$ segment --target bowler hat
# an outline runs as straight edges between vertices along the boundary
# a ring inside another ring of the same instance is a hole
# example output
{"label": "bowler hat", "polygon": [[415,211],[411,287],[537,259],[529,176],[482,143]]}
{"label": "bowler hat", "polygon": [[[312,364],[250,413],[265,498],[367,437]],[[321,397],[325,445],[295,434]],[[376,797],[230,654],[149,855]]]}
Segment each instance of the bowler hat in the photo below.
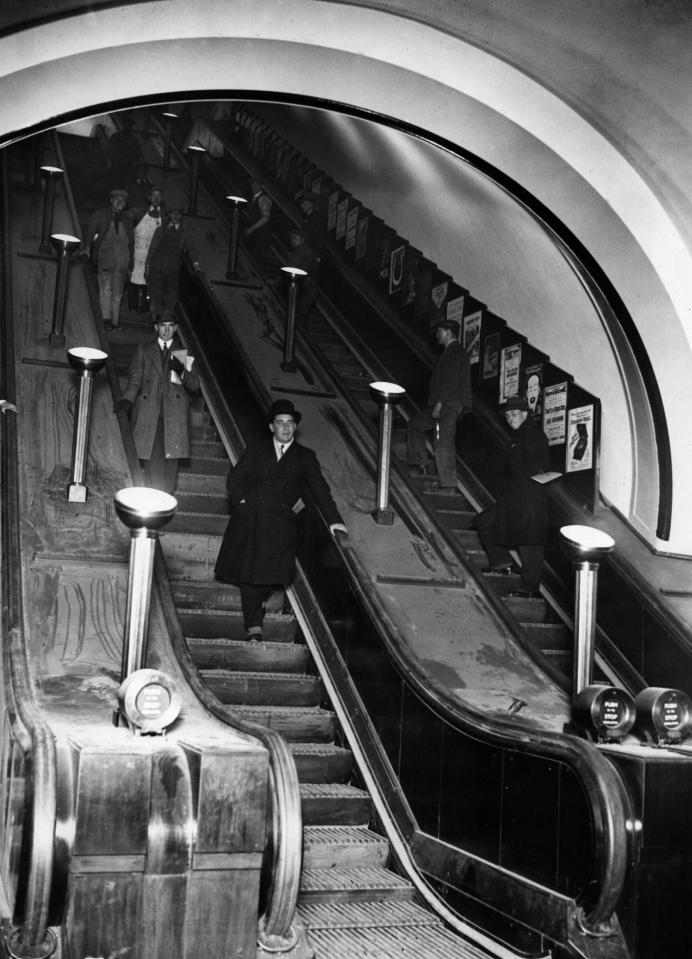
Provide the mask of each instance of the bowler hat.
{"label": "bowler hat", "polygon": [[294,408],[292,401],[285,399],[281,399],[275,401],[268,410],[267,415],[267,422],[271,424],[277,416],[284,415],[288,415],[292,416],[296,424],[299,424],[301,419],[301,413]]}
{"label": "bowler hat", "polygon": [[528,403],[525,397],[519,396],[511,396],[507,401],[505,405],[501,408],[500,412],[504,414],[509,411],[516,410],[527,412],[529,411]]}
{"label": "bowler hat", "polygon": [[442,319],[434,324],[434,329],[442,328],[450,330],[458,339],[460,331],[460,326],[458,322],[454,320]]}

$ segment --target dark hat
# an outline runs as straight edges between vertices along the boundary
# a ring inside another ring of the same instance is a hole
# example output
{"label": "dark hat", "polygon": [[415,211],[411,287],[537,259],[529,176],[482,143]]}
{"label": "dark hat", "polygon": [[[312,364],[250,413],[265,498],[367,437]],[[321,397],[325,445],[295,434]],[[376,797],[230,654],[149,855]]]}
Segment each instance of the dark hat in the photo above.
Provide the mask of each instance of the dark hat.
{"label": "dark hat", "polygon": [[442,319],[434,324],[433,329],[441,328],[450,330],[458,339],[460,331],[460,326],[457,321],[445,319]]}
{"label": "dark hat", "polygon": [[509,411],[516,410],[527,412],[529,411],[528,403],[525,397],[521,396],[511,396],[507,401],[500,411],[503,414]]}
{"label": "dark hat", "polygon": [[292,401],[285,399],[281,399],[275,401],[268,410],[267,415],[267,422],[272,423],[275,418],[280,415],[291,415],[298,425],[301,419],[301,413],[294,408]]}
{"label": "dark hat", "polygon": [[129,194],[127,190],[117,188],[111,190],[109,196],[111,198],[116,197],[120,197],[126,200],[130,199],[129,198]]}
{"label": "dark hat", "polygon": [[286,237],[296,236],[302,238],[304,241],[307,237],[305,231],[298,227],[294,227],[289,230]]}
{"label": "dark hat", "polygon": [[155,326],[165,323],[172,323],[177,324],[177,318],[174,312],[170,311],[165,311],[156,315],[153,322]]}

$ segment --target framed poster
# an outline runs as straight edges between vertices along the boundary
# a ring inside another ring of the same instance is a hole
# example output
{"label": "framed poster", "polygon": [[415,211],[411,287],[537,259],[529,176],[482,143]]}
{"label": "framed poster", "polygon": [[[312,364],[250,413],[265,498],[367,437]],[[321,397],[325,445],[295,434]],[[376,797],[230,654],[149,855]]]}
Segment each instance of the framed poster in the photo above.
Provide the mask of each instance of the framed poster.
{"label": "framed poster", "polygon": [[349,202],[349,198],[347,196],[337,204],[336,221],[335,239],[339,240],[344,238],[346,233],[346,220]]}
{"label": "framed poster", "polygon": [[409,306],[415,302],[417,295],[417,278],[419,259],[418,253],[413,251],[409,247],[406,252],[404,264],[404,274],[402,286],[403,290],[402,301],[402,306]]}
{"label": "framed poster", "polygon": [[340,190],[336,190],[329,195],[328,202],[327,229],[329,231],[335,230],[337,215],[337,209],[339,194]]}
{"label": "framed poster", "polygon": [[443,308],[448,293],[449,285],[448,281],[443,281],[432,286],[430,296],[432,307],[431,314],[429,320],[429,324],[432,328],[437,321],[445,318],[445,314]]}
{"label": "framed poster", "polygon": [[500,351],[500,389],[499,400],[501,403],[505,402],[508,398],[519,394],[522,345],[519,343],[506,347]]}
{"label": "framed poster", "polygon": [[352,248],[356,245],[356,235],[357,225],[360,208],[356,205],[347,213],[346,222],[346,230],[345,249],[348,250]]}
{"label": "framed poster", "polygon": [[588,405],[571,409],[568,412],[567,442],[565,472],[572,472],[591,469],[593,464],[593,405]]}
{"label": "framed poster", "polygon": [[403,279],[404,256],[406,247],[402,245],[392,250],[390,254],[389,283],[389,295],[398,292],[402,289]]}
{"label": "framed poster", "polygon": [[477,311],[464,317],[463,324],[463,343],[471,364],[478,364],[480,357],[480,344],[482,313],[481,311]]}
{"label": "framed poster", "polygon": [[565,443],[566,437],[567,381],[559,384],[545,387],[543,398],[543,430],[551,446]]}
{"label": "framed poster", "polygon": [[500,336],[499,332],[486,335],[484,343],[483,354],[482,376],[483,380],[493,379],[498,375],[499,361],[499,348]]}
{"label": "framed poster", "polygon": [[446,316],[447,320],[451,320],[459,323],[460,331],[463,329],[463,313],[464,297],[460,296],[452,300],[448,300],[446,310]]}
{"label": "framed poster", "polygon": [[524,372],[524,395],[527,401],[529,407],[529,411],[533,416],[538,417],[542,415],[543,409],[543,364],[539,363],[525,367]]}
{"label": "framed poster", "polygon": [[358,219],[356,227],[355,254],[355,259],[360,260],[365,256],[367,249],[367,243],[369,220],[369,216],[365,216]]}

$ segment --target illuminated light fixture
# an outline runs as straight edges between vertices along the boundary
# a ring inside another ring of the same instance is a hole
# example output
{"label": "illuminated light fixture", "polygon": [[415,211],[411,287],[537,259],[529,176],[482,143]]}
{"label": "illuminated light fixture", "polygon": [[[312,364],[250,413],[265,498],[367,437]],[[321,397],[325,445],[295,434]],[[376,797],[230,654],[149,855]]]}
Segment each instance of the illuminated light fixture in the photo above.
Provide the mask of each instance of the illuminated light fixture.
{"label": "illuminated light fixture", "polygon": [[583,688],[591,685],[595,643],[596,599],[599,561],[613,550],[615,542],[609,534],[591,527],[578,525],[570,525],[560,528],[561,547],[564,554],[573,564],[576,576],[575,597],[574,630],[573,696],[574,701]]}
{"label": "illuminated light fixture", "polygon": [[46,255],[51,253],[50,234],[53,219],[56,184],[64,176],[64,169],[47,164],[40,167],[40,173],[46,184],[44,196],[41,237],[39,248],[39,253]]}
{"label": "illuminated light fixture", "polygon": [[57,233],[50,236],[50,244],[58,254],[58,264],[54,300],[51,332],[49,336],[49,343],[54,346],[65,346],[64,326],[68,270],[69,264],[69,256],[81,246],[81,242],[79,238],[66,234]]}
{"label": "illuminated light fixture", "polygon": [[199,162],[202,155],[208,151],[198,142],[195,143],[188,146],[187,151],[191,158],[190,183],[189,191],[190,201],[190,205],[187,211],[188,215],[197,215],[197,202],[199,171]]}
{"label": "illuminated light fixture", "polygon": [[282,371],[295,372],[297,368],[295,360],[295,337],[297,290],[298,284],[308,275],[306,271],[297,267],[284,266],[280,269],[289,279],[286,331],[284,349],[284,358],[281,364]]}
{"label": "illuminated light fixture", "polygon": [[377,492],[376,507],[371,514],[374,520],[381,525],[392,525],[394,520],[394,513],[389,503],[389,488],[391,457],[393,409],[404,397],[406,390],[398,384],[380,381],[369,384],[369,388],[374,399],[380,407],[378,455]]}
{"label": "illuminated light fixture", "polygon": [[148,632],[150,600],[156,540],[160,529],[173,517],[177,508],[177,500],[168,493],[148,487],[130,487],[119,491],[115,496],[114,504],[118,517],[129,530],[131,534],[127,604],[121,671],[121,683],[133,672],[145,667]]}
{"label": "illuminated light fixture", "polygon": [[241,204],[248,202],[245,198],[235,195],[227,195],[225,199],[233,204],[231,219],[231,226],[229,235],[228,258],[226,276],[229,281],[237,278],[237,256],[238,242],[239,220],[239,212]]}
{"label": "illuminated light fixture", "polygon": [[85,481],[88,452],[89,431],[94,375],[103,368],[108,356],[104,351],[87,347],[76,347],[67,351],[68,360],[73,369],[78,372],[80,377],[78,398],[75,415],[70,478],[67,491],[68,502],[86,503],[88,492]]}

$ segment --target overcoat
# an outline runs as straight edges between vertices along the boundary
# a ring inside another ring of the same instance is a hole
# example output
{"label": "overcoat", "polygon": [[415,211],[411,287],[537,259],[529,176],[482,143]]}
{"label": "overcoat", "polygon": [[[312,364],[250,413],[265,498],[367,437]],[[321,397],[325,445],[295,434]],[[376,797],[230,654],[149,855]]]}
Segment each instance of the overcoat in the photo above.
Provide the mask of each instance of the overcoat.
{"label": "overcoat", "polygon": [[231,509],[231,516],[222,542],[215,569],[216,577],[226,583],[275,584],[289,585],[293,577],[298,530],[298,520],[293,508],[299,499],[310,493],[328,525],[343,522],[319,465],[315,452],[294,440],[281,459],[277,461],[273,439],[271,435],[257,447],[247,450],[229,474],[227,484]]}
{"label": "overcoat", "polygon": [[549,471],[551,467],[548,440],[540,427],[528,417],[518,429],[512,431],[512,443],[507,454],[507,463],[510,473],[509,484],[505,492],[485,514],[492,519],[491,535],[496,543],[509,547],[545,544],[548,531],[548,497],[544,486],[531,479],[532,475]]}
{"label": "overcoat", "polygon": [[[90,249],[91,261],[96,268],[98,263],[101,244],[111,224],[113,213],[113,208],[109,206],[95,210],[90,217],[84,237],[85,248]],[[130,255],[130,267],[131,269],[134,245],[133,222],[131,215],[126,209],[120,212],[120,225],[124,230],[128,240]]]}
{"label": "overcoat", "polygon": [[470,410],[472,404],[472,393],[470,368],[468,356],[463,346],[457,341],[452,341],[445,348],[440,355],[434,368],[429,387],[427,405],[433,407],[439,402],[444,405],[453,404]]}
{"label": "overcoat", "polygon": [[[128,381],[123,397],[133,403],[132,425],[134,441],[138,457],[142,459],[150,459],[159,415],[163,415],[164,435],[164,452],[166,458],[186,458],[190,457],[189,418],[190,396],[199,392],[200,384],[195,366],[183,376],[181,385],[172,383],[168,364],[163,368],[158,340],[154,339],[151,343],[139,344],[130,366]],[[181,348],[179,342],[172,341],[171,351]]]}

